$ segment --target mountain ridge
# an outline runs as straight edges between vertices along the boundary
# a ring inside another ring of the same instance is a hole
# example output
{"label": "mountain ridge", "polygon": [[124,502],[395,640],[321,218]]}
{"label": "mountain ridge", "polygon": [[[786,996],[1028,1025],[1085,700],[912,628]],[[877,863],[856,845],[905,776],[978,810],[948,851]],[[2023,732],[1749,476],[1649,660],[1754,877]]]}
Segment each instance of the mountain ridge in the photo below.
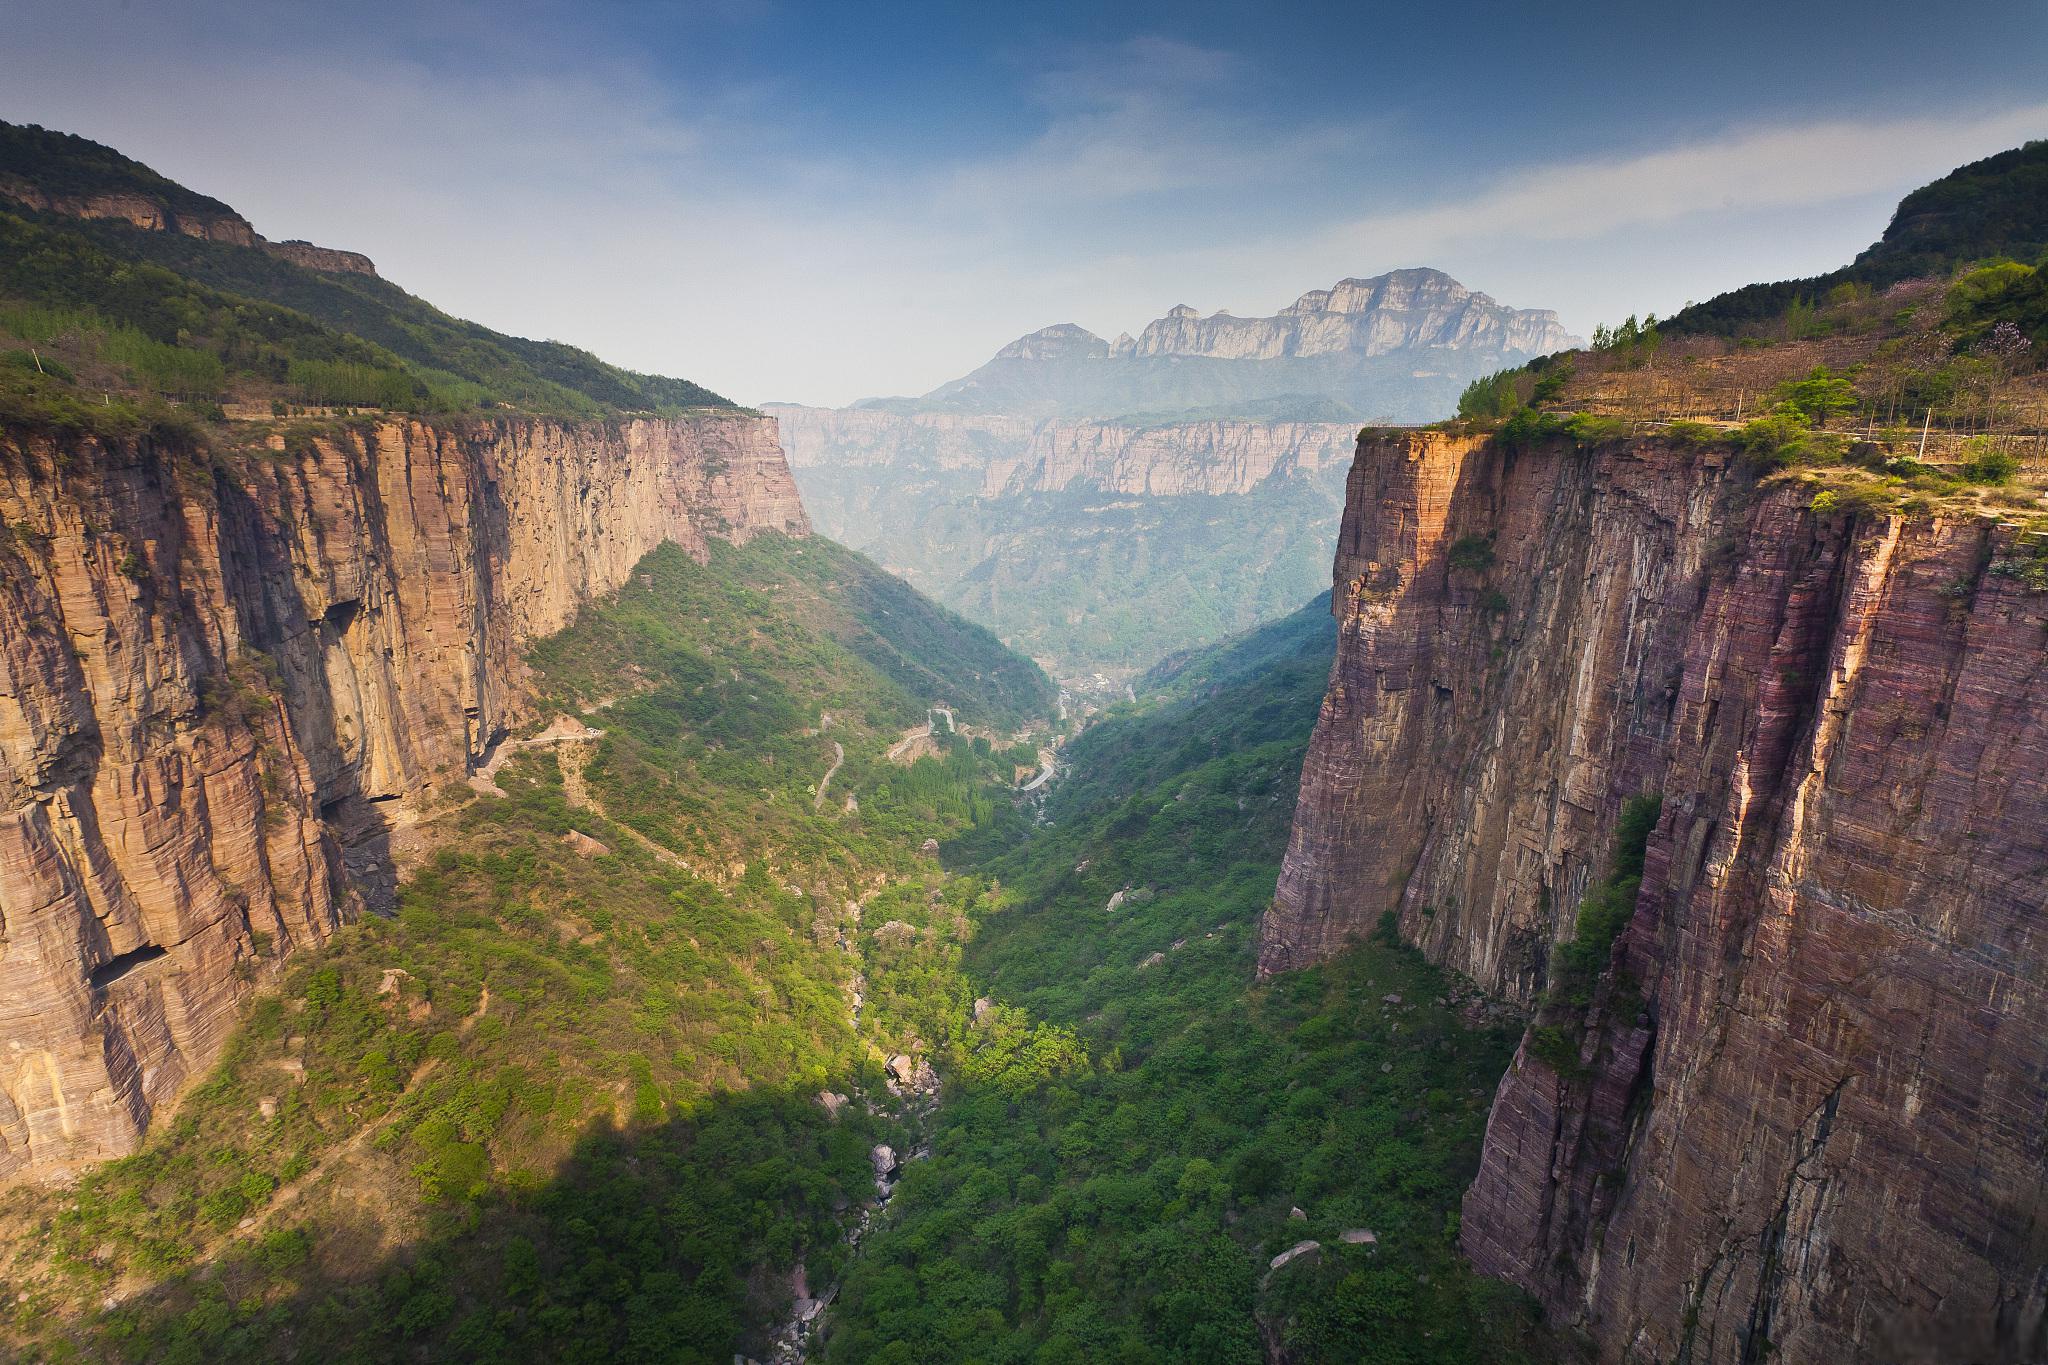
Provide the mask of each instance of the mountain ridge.
{"label": "mountain ridge", "polygon": [[[511,336],[446,313],[378,275],[367,256],[301,241],[269,242],[239,212],[97,142],[33,125],[0,122],[0,312],[0,329],[94,370],[90,396],[117,389],[152,393],[152,376],[123,361],[102,366],[109,333],[132,328],[174,379],[154,388],[181,401],[226,399],[257,405],[373,407],[427,413],[514,409],[572,419],[738,406],[690,380],[625,370],[573,345]],[[40,390],[64,390],[40,367]],[[130,280],[124,271],[166,271]]]}
{"label": "mountain ridge", "polygon": [[1351,419],[1428,420],[1449,411],[1458,379],[1577,344],[1550,309],[1513,309],[1433,268],[1415,267],[1344,279],[1327,288],[1309,290],[1270,316],[1239,317],[1223,309],[1203,317],[1192,305],[1177,305],[1139,331],[1107,341],[1073,322],[1057,323],[1015,339],[975,371],[916,398],[870,399],[854,406],[895,411],[1006,411],[1048,416],[1103,418],[1129,412],[1206,408],[1223,415],[1249,415],[1256,406],[1277,417],[1294,416],[1290,403],[1340,402]]}

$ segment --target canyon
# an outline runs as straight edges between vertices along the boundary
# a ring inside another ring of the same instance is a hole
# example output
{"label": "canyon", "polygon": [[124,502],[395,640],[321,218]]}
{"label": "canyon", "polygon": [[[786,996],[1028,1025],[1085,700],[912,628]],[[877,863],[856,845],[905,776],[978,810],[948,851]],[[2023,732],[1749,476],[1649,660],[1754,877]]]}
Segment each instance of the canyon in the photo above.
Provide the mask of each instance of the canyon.
{"label": "canyon", "polygon": [[244,1001],[297,949],[321,942],[364,908],[389,908],[401,853],[393,838],[526,716],[524,645],[569,624],[581,605],[621,586],[644,555],[671,540],[701,558],[710,540],[810,529],[769,419],[729,411],[584,424],[533,418],[428,422],[397,417],[282,435],[243,453],[208,454],[145,438],[121,443],[57,434],[0,440],[0,782],[8,794],[0,850],[0,1179],[56,1179],[134,1147],[157,1113],[215,1061]]}
{"label": "canyon", "polygon": [[2048,1354],[2048,958],[2048,501],[2026,335],[2048,346],[2040,277],[2000,253],[2048,146],[2024,148],[1909,218],[1943,271],[1761,285],[1574,352],[1554,313],[1507,307],[1432,269],[1342,280],[1264,318],[1176,309],[1114,342],[1059,323],[921,398],[747,412],[703,388],[445,316],[349,253],[262,238],[239,213],[81,138],[0,128],[0,1244],[0,1336],[61,1355],[462,1357],[781,1358],[1440,1360],[1465,1365],[2035,1362]]}
{"label": "canyon", "polygon": [[[1530,442],[1444,431],[1369,435],[1351,472],[1333,577],[1339,641],[1275,898],[1260,927],[1259,970],[1269,975],[1324,958],[1386,921],[1433,959],[1536,1014],[1493,1103],[1480,1170],[1464,1201],[1462,1243],[1475,1268],[1529,1288],[1553,1320],[1589,1331],[1602,1360],[2021,1361],[2040,1357],[2048,1300],[2043,1076],[2048,1074],[2048,979],[2040,937],[2043,873],[2048,867],[2047,599],[2021,571],[2041,553],[2040,533],[1982,514],[1860,517],[1818,508],[1796,482],[1762,482],[1731,452],[1667,438]],[[1625,802],[1662,796],[1633,913],[1588,995],[1547,992],[1578,906],[1604,873]]]}

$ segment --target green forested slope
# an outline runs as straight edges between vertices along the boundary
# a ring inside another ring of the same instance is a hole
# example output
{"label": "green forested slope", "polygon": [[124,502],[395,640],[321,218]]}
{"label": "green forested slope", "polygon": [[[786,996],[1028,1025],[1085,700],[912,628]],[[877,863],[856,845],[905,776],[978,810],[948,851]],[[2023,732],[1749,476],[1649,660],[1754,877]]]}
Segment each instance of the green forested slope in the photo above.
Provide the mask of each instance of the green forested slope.
{"label": "green forested slope", "polygon": [[2000,257],[2031,266],[2048,256],[2048,138],[1965,165],[1905,196],[1880,239],[1849,265],[1817,277],[1744,286],[1684,309],[1662,325],[1665,332],[1739,336],[1782,318],[1795,304],[1817,305],[1843,285],[1878,291],[1910,277],[1946,275],[1958,267]]}
{"label": "green forested slope", "polygon": [[[977,628],[884,581],[866,561],[824,541],[766,536],[697,564],[670,546],[648,557],[630,588],[533,651],[542,687],[605,734],[580,744],[519,746],[495,776],[505,795],[454,800],[423,832],[438,849],[405,882],[396,919],[369,919],[292,962],[275,990],[261,995],[218,1068],[134,1156],[91,1171],[73,1190],[0,1200],[0,1340],[29,1359],[729,1361],[736,1350],[762,1352],[800,1262],[822,1287],[845,1261],[843,1237],[872,1191],[869,1147],[912,1137],[878,1080],[882,1061],[902,1050],[987,1078],[1071,1068],[1080,1054],[1058,1034],[1024,1023],[1002,1039],[970,1039],[959,936],[980,884],[945,875],[918,845],[1006,814],[1009,771],[1031,752],[962,737],[906,767],[881,756],[936,696],[996,730],[1018,726],[1051,699],[1044,678]],[[878,1100],[826,1116],[823,1089]],[[855,1025],[850,992],[865,971],[869,1003]],[[818,800],[836,743],[846,759]]]}
{"label": "green forested slope", "polygon": [[498,406],[579,418],[732,404],[690,381],[627,371],[568,344],[513,337],[452,317],[377,276],[311,270],[251,246],[33,211],[3,191],[9,186],[58,197],[110,193],[140,195],[175,213],[220,217],[233,211],[100,144],[36,126],[0,123],[0,362],[0,369],[0,418],[86,425],[135,419],[133,413],[75,411],[121,394],[132,407],[170,398],[201,414],[218,399],[446,413]]}
{"label": "green forested slope", "polygon": [[[1515,1042],[1512,1025],[1469,1025],[1447,1001],[1452,985],[1407,949],[1369,942],[1317,970],[1253,984],[1253,924],[1271,893],[1293,806],[1296,779],[1334,645],[1325,603],[1179,664],[1186,694],[1100,723],[1070,748],[1072,771],[1033,830],[988,829],[954,841],[948,857],[1003,887],[977,903],[964,966],[977,992],[1074,1031],[1097,1065],[1025,1091],[962,1084],[938,1113],[931,1159],[913,1166],[881,1232],[870,1238],[845,1287],[827,1357],[835,1361],[947,1362],[1261,1361],[1261,1333],[1299,1362],[1502,1362],[1542,1358],[1532,1316],[1514,1295],[1471,1278],[1454,1254],[1457,1202],[1475,1164],[1488,1099]],[[1270,1258],[1307,1238],[1322,1249],[1270,1273]],[[1368,1228],[1376,1244],[1343,1244],[1343,1232]]]}

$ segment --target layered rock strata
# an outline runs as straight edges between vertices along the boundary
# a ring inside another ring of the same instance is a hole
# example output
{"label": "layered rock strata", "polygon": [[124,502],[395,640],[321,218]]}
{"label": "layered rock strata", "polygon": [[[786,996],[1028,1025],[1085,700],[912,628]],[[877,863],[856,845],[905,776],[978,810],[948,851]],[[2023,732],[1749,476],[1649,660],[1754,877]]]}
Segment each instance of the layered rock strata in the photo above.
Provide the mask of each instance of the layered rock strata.
{"label": "layered rock strata", "polygon": [[193,195],[189,205],[179,208],[162,197],[134,189],[84,193],[51,193],[21,176],[0,174],[0,198],[40,212],[88,220],[112,220],[146,231],[175,233],[203,240],[254,248],[302,267],[332,273],[378,274],[370,258],[360,253],[324,247],[301,240],[272,241],[257,233],[247,220],[224,204]]}
{"label": "layered rock strata", "polygon": [[889,470],[881,476],[964,474],[960,491],[986,499],[1083,488],[1135,496],[1223,496],[1248,494],[1275,476],[1333,474],[1351,458],[1357,428],[1347,423],[1227,420],[1150,424],[1111,421],[1045,420],[981,414],[898,413],[861,409],[835,410],[776,405],[769,409],[781,422],[793,467],[800,471]]}
{"label": "layered rock strata", "polygon": [[986,497],[1053,492],[1084,486],[1105,492],[1137,496],[1225,496],[1249,494],[1274,477],[1307,476],[1338,471],[1350,456],[1357,431],[1351,424],[1294,422],[1208,421],[1145,426],[1111,422],[1048,422],[1041,425],[1020,455],[988,465],[982,489]]}
{"label": "layered rock strata", "polygon": [[709,538],[809,530],[769,420],[732,412],[587,426],[515,419],[455,427],[394,420],[229,458],[71,438],[7,437],[0,446],[0,1032],[0,1178],[52,1178],[132,1148],[153,1117],[218,1054],[242,998],[291,949],[325,939],[362,904],[391,894],[390,832],[444,784],[457,781],[521,714],[523,645],[569,623],[580,604],[623,583],[641,557],[667,539],[703,555]]}
{"label": "layered rock strata", "polygon": [[[1801,487],[1758,483],[1715,452],[1654,442],[1512,450],[1481,438],[1422,432],[1360,445],[1333,574],[1340,649],[1303,776],[1297,821],[1259,951],[1269,973],[1318,959],[1389,915],[1428,955],[1537,1013],[1497,1097],[1463,1221],[1463,1245],[1478,1269],[1521,1283],[1611,1361],[2027,1361],[2048,1358],[2048,944],[2048,594],[2028,587],[2039,538],[1971,515],[1906,519],[1813,512]],[[1643,792],[1664,797],[1632,916],[1596,981],[1561,995],[1545,993],[1585,892],[1604,875],[1621,805]]]}

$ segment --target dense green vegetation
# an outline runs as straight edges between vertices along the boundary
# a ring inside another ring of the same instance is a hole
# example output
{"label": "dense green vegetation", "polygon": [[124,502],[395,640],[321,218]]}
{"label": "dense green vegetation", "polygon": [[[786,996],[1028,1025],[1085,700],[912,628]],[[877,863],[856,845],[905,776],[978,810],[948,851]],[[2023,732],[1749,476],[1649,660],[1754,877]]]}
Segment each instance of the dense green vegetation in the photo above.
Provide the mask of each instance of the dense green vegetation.
{"label": "dense green vegetation", "polygon": [[668,411],[701,406],[732,406],[729,400],[686,380],[625,370],[566,343],[514,337],[447,314],[380,277],[308,269],[254,250],[173,234],[141,233],[113,224],[89,224],[80,230],[104,247],[172,268],[183,276],[235,294],[286,306],[333,328],[375,343],[400,359],[429,387],[460,394],[474,407],[504,406],[569,415],[593,415],[615,411]]}
{"label": "dense green vegetation", "polygon": [[[191,401],[237,396],[294,405],[371,407],[412,412],[454,412],[503,407],[588,418],[620,412],[665,412],[731,403],[688,381],[625,371],[572,346],[510,337],[447,315],[378,277],[311,270],[252,247],[136,228],[117,220],[84,221],[15,206],[0,215],[0,331],[32,346],[57,346],[92,367],[78,385],[43,371],[33,387],[16,382],[0,393],[0,415],[17,423],[66,420],[65,402],[162,397]],[[123,192],[145,195],[175,213],[228,217],[232,211],[95,142],[34,127],[0,123],[0,177],[53,195]]]}
{"label": "dense green vegetation", "polygon": [[[397,405],[430,408],[436,400],[426,385],[406,375],[397,359],[369,343],[325,327],[290,310],[232,296],[185,279],[161,267],[125,261],[74,232],[0,212],[0,330],[24,342],[105,366],[114,387],[158,396],[212,400],[235,378],[290,383],[294,365],[346,368],[389,384]],[[81,386],[45,369],[41,374],[50,393],[76,391]],[[305,401],[325,401],[333,395],[301,389]]]}
{"label": "dense green vegetation", "polygon": [[1803,305],[1810,308],[1843,290],[1879,291],[1902,280],[1929,275],[1943,276],[1964,265],[1997,258],[2036,263],[2048,251],[2048,141],[2041,140],[1968,164],[1904,197],[1881,238],[1846,267],[1812,278],[1750,285],[1685,308],[1663,324],[1673,334],[1698,333],[1736,337],[1755,333]]}
{"label": "dense green vegetation", "polygon": [[[1149,678],[1156,701],[1101,723],[1073,745],[1074,772],[1033,821],[992,788],[1010,758],[987,738],[956,738],[907,768],[876,756],[920,700],[857,650],[916,641],[957,707],[995,718],[1023,704],[974,680],[992,671],[986,636],[911,598],[863,598],[862,561],[837,547],[770,536],[697,564],[670,550],[649,557],[631,588],[534,652],[549,691],[607,732],[589,751],[526,749],[496,773],[508,796],[461,802],[440,819],[442,851],[408,881],[396,919],[367,921],[294,965],[255,1005],[222,1064],[136,1156],[98,1169],[57,1199],[18,1193],[0,1207],[12,1254],[0,1274],[10,1336],[43,1356],[177,1362],[273,1358],[726,1362],[735,1349],[762,1355],[799,1263],[815,1289],[840,1284],[828,1359],[898,1361],[1259,1361],[1262,1331],[1304,1361],[1509,1361],[1543,1359],[1528,1307],[1465,1271],[1455,1255],[1456,1207],[1513,1030],[1469,1027],[1446,1000],[1450,986],[1408,949],[1375,941],[1320,969],[1254,985],[1250,942],[1289,825],[1296,774],[1334,646],[1326,602]],[[819,1091],[880,1098],[879,1065],[898,1049],[934,1060],[949,1084],[935,1114],[856,1102],[829,1117]],[[872,1190],[869,1146],[930,1144],[854,1257],[843,1236]],[[828,734],[848,747],[840,784],[859,810],[812,800]],[[949,873],[915,851],[926,832],[945,839]],[[1272,1256],[1310,1237],[1321,1250],[1269,1271]],[[867,999],[856,1029],[845,996],[858,967]]]}
{"label": "dense green vegetation", "polygon": [[30,124],[20,125],[0,121],[0,175],[23,182],[54,198],[114,194],[136,194],[157,201],[172,212],[207,219],[236,216],[226,204],[188,189],[99,142]]}
{"label": "dense green vegetation", "polygon": [[[1172,653],[1140,677],[1135,688],[1141,698],[1188,702],[1210,697],[1221,689],[1257,679],[1277,704],[1290,706],[1308,689],[1326,675],[1335,649],[1336,625],[1328,589],[1294,612],[1209,646]],[[1290,723],[1299,718],[1290,712]]]}
{"label": "dense green vegetation", "polygon": [[[769,536],[697,564],[670,546],[647,558],[630,588],[533,652],[543,687],[607,733],[586,746],[523,749],[496,774],[506,796],[456,802],[431,829],[439,851],[406,882],[395,919],[369,919],[292,962],[276,989],[260,996],[221,1064],[136,1156],[98,1168],[62,1196],[13,1195],[0,1209],[8,1253],[0,1268],[7,1337],[53,1359],[80,1353],[131,1361],[265,1360],[288,1344],[305,1359],[730,1360],[783,1311],[792,1265],[828,1284],[845,1262],[844,1232],[871,1190],[870,1145],[912,1140],[901,1112],[853,1105],[828,1118],[818,1092],[877,1095],[881,1061],[909,1049],[999,1089],[1024,1087],[1087,1065],[1070,1033],[1007,1012],[1000,1031],[971,1032],[959,940],[985,889],[918,854],[919,843],[1010,814],[1002,789],[1017,758],[986,737],[941,739],[941,755],[893,765],[880,754],[940,687],[962,716],[1013,725],[1050,697],[1045,679],[979,629],[887,583],[859,557],[825,542]],[[871,1001],[856,1029],[847,995],[864,963]],[[847,753],[823,803],[814,798],[837,741]]]}
{"label": "dense green vegetation", "polygon": [[[1469,1030],[1443,1001],[1448,985],[1409,949],[1372,942],[1319,969],[1254,985],[1251,940],[1286,838],[1300,762],[1335,644],[1326,602],[1204,657],[1180,660],[1160,682],[1170,700],[1099,723],[1072,746],[1073,779],[1054,790],[1041,826],[984,829],[952,842],[948,857],[1002,881],[1003,892],[976,905],[964,963],[978,991],[1073,1031],[1098,1064],[1027,1091],[963,1084],[938,1114],[930,1158],[912,1167],[884,1228],[869,1240],[844,1292],[827,1358],[852,1361],[1260,1361],[1262,1326],[1300,1361],[1499,1362],[1538,1358],[1531,1317],[1511,1294],[1471,1278],[1453,1253],[1457,1201],[1475,1160],[1487,1100],[1514,1044],[1510,1029]],[[1322,1250],[1269,1273],[1271,1257],[1310,1237]],[[1377,1242],[1344,1244],[1342,1232],[1369,1228]]]}

